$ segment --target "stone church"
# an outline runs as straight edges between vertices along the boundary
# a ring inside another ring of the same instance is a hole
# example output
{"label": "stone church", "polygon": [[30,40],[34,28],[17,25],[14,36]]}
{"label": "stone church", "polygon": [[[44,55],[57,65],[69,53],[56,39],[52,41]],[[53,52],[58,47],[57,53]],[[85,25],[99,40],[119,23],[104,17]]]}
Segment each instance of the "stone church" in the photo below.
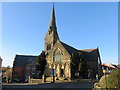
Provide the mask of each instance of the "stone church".
{"label": "stone church", "polygon": [[[102,76],[101,60],[98,47],[93,49],[86,49],[80,50],[76,49],[69,45],[68,45],[60,40],[57,30],[55,14],[54,6],[53,4],[52,11],[52,12],[50,20],[50,24],[48,30],[44,39],[45,41],[44,49],[46,56],[46,62],[47,62],[45,67],[44,76],[45,74],[47,78],[52,78],[53,74],[54,75],[56,79],[66,79],[71,80],[72,78],[79,77],[81,73],[82,74],[82,77],[87,78],[89,77],[83,77],[86,76],[91,75],[91,78],[95,78],[96,74],[98,74],[99,78]],[[20,79],[25,80],[26,76],[27,76],[27,79],[29,75],[26,75],[28,74],[28,71],[27,72],[25,68],[26,68],[27,64],[30,64],[36,60],[36,56],[32,56],[16,55],[13,66],[13,80],[16,79]],[[85,63],[83,71],[81,72],[80,71],[78,67],[79,67],[81,63],[81,59]],[[25,70],[27,73],[27,74],[25,74]]]}
{"label": "stone church", "polygon": [[[84,59],[85,63],[86,61],[86,67],[84,68],[88,68],[86,70],[86,74],[90,73],[92,77],[95,77],[96,73],[97,75],[99,70],[100,75],[98,76],[102,76],[100,74],[102,74],[101,71],[102,70],[100,65],[101,63],[100,56],[98,48],[93,49],[79,50],[76,49],[68,45],[61,41],[57,32],[57,28],[56,24],[55,15],[54,5],[53,4],[51,19],[50,18],[50,23],[48,31],[46,34],[45,39],[45,49],[44,49],[46,53],[46,59],[47,63],[46,68],[44,74],[48,77],[52,77],[53,73],[53,71],[55,72],[55,76],[58,78],[71,79],[74,77],[75,77],[75,73],[78,72],[78,69],[73,68],[72,65],[73,59],[72,61],[72,57],[73,53],[77,58],[79,53],[82,54],[79,56],[81,56],[80,58]],[[76,65],[76,66],[81,62],[76,58],[75,62],[74,60],[74,65]]]}

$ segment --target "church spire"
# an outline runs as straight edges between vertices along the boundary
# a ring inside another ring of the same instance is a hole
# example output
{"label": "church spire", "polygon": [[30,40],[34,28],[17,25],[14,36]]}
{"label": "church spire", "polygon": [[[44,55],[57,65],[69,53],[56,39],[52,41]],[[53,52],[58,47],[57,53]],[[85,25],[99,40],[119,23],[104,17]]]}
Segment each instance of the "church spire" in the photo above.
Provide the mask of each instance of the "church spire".
{"label": "church spire", "polygon": [[50,21],[50,28],[52,29],[56,29],[56,24],[55,17],[54,4],[53,2],[52,13]]}
{"label": "church spire", "polygon": [[48,50],[48,51],[53,49],[53,47],[57,41],[58,40],[60,40],[58,35],[57,30],[56,24],[55,15],[54,5],[53,3],[52,10],[52,15],[51,16],[49,28],[47,34],[46,32],[45,41],[45,51]]}

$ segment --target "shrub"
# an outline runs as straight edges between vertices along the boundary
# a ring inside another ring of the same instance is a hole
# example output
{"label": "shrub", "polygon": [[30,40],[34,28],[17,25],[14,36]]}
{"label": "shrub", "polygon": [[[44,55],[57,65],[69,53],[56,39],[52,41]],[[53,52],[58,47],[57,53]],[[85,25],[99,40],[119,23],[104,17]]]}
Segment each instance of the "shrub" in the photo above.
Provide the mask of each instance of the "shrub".
{"label": "shrub", "polygon": [[120,69],[116,70],[113,70],[111,74],[106,75],[106,80],[104,75],[100,80],[100,84],[101,88],[107,88],[105,87],[110,88],[120,88],[120,76],[119,72],[120,74]]}
{"label": "shrub", "polygon": [[42,52],[37,58],[37,63],[36,68],[37,66],[37,71],[41,72],[39,73],[40,75],[38,76],[42,77],[43,74],[45,69],[46,61],[46,56],[44,51],[42,51]]}

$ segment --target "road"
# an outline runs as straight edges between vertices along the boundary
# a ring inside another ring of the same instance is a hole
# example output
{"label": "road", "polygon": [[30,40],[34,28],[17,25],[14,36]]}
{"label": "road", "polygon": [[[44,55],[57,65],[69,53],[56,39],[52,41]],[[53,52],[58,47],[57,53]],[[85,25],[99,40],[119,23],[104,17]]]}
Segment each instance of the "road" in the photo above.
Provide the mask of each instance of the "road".
{"label": "road", "polygon": [[8,89],[10,90],[11,87],[11,90],[13,90],[15,87],[15,89],[19,88],[23,89],[24,88],[32,88],[30,90],[34,89],[35,90],[38,88],[42,88],[40,89],[45,88],[81,88],[81,89],[85,88],[89,90],[93,88],[93,85],[94,81],[87,80],[83,81],[75,82],[71,82],[57,83],[47,83],[36,85],[5,85],[1,86],[3,87],[3,90],[9,90],[6,88],[10,88]]}

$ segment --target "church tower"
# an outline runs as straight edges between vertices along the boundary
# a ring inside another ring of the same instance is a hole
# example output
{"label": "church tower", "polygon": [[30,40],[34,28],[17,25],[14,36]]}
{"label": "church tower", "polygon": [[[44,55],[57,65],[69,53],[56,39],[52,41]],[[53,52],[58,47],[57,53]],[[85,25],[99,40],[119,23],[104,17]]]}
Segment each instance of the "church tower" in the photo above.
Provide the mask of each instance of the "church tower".
{"label": "church tower", "polygon": [[59,36],[58,36],[56,24],[55,15],[54,5],[53,4],[52,11],[52,15],[51,16],[49,28],[47,34],[46,32],[45,41],[45,51],[53,50],[52,49],[57,40],[59,40]]}

